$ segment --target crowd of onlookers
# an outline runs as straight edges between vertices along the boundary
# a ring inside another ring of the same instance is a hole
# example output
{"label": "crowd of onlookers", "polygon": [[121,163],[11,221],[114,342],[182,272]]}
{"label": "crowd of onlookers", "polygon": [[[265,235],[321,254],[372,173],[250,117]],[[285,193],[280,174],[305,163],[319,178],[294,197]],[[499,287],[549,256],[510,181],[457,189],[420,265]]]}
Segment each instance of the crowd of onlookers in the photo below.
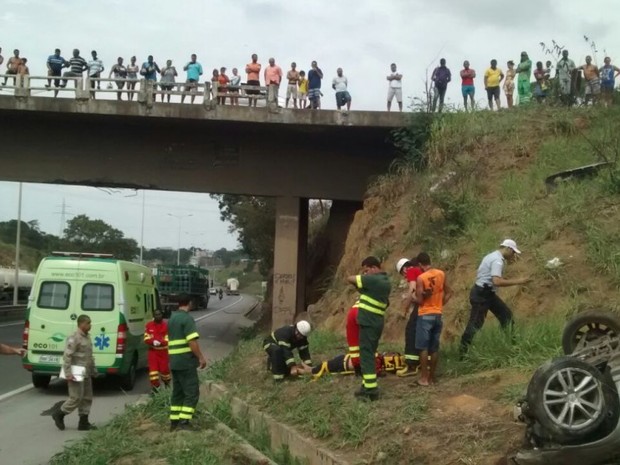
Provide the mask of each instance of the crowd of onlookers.
{"label": "crowd of onlookers", "polygon": [[[498,109],[501,108],[500,95],[502,89],[506,97],[508,108],[512,107],[514,103],[513,97],[516,89],[520,104],[528,104],[534,96],[538,103],[544,103],[553,90],[563,104],[570,106],[583,94],[583,101],[586,105],[591,102],[595,105],[600,99],[606,106],[612,103],[616,77],[620,74],[620,68],[612,65],[610,57],[605,57],[603,66],[599,67],[592,63],[592,57],[588,55],[585,59],[585,64],[578,66],[569,57],[569,50],[563,49],[561,57],[555,66],[555,73],[551,60],[543,64],[540,60],[534,66],[527,52],[522,52],[520,62],[516,65],[511,59],[507,63],[506,73],[498,66],[497,60],[493,59],[483,75],[483,82],[486,93],[489,109],[493,109],[494,102]],[[432,86],[431,110],[442,112],[447,86],[452,80],[452,73],[446,65],[446,60],[442,58],[439,66],[435,68],[431,76]],[[463,102],[466,111],[474,108],[476,70],[471,68],[470,63],[466,60],[460,73]],[[531,83],[532,69],[534,78]]]}
{"label": "crowd of onlookers", "polygon": [[[518,104],[527,104],[533,99],[542,104],[553,92],[564,103],[571,105],[583,94],[585,104],[601,101],[606,105],[611,104],[616,78],[620,73],[620,68],[612,65],[610,57],[605,57],[603,66],[599,67],[592,63],[592,56],[587,56],[583,65],[577,67],[567,51],[563,49],[561,57],[554,67],[551,61],[532,63],[526,51],[522,53],[519,64],[509,59],[505,73],[494,58],[482,76],[489,108],[501,108],[500,95],[503,90],[509,108],[513,106],[515,90],[519,98]],[[263,85],[269,88],[274,102],[278,102],[280,86],[286,81],[285,107],[320,109],[323,95],[321,87],[324,76],[316,61],[312,61],[309,71],[299,70],[294,61],[285,74],[274,58],[269,58],[268,65],[263,68],[254,53],[245,68],[246,79],[244,83],[237,67],[228,75],[226,67],[213,69],[210,79],[212,96],[220,104],[239,105],[239,97],[247,98],[249,106],[257,106],[257,99],[266,97],[265,87],[261,87],[261,73]],[[150,54],[140,66],[133,55],[127,65],[122,57],[118,57],[107,77],[109,90],[116,84],[118,100],[122,100],[122,90],[126,91],[128,100],[133,100],[137,82],[141,79],[161,96],[161,101],[169,101],[174,90],[180,92],[182,104],[189,93],[192,104],[203,75],[203,67],[197,60],[197,55],[193,53],[182,69],[187,75],[183,82],[176,82],[179,74],[171,59],[161,68]],[[81,78],[86,71],[91,85],[91,98],[95,99],[95,91],[100,88],[104,66],[96,51],[92,51],[90,61],[82,58],[78,49],[74,49],[71,58],[65,59],[58,48],[46,61],[48,78],[46,87],[53,90],[56,97],[60,88],[66,87],[69,79]],[[432,73],[428,97],[429,109],[434,112],[443,110],[446,91],[452,80],[452,74],[443,57]],[[463,103],[466,111],[475,107],[477,73],[466,59],[460,72]],[[339,67],[330,85],[335,92],[337,108],[350,110],[352,99],[348,89],[348,79]],[[388,77],[387,110],[391,110],[392,100],[396,99],[400,111],[402,111],[402,75],[397,70],[396,64],[392,63]],[[24,76],[29,74],[28,62],[16,48],[6,64],[6,75]],[[0,49],[0,66],[4,62]],[[2,85],[6,85],[8,77],[6,76]]]}
{"label": "crowd of onlookers", "polygon": [[[257,55],[253,54],[250,62],[245,67],[246,81],[242,83],[242,79],[237,68],[233,68],[228,76],[226,67],[213,69],[210,80],[213,97],[221,104],[238,105],[240,96],[247,97],[249,106],[256,106],[258,98],[265,95],[264,87],[261,87],[261,72],[263,85],[272,89],[274,102],[278,102],[280,86],[286,81],[285,107],[289,107],[290,102],[294,108],[321,109],[321,87],[324,76],[316,61],[312,61],[308,74],[303,70],[298,70],[295,62],[291,63],[289,70],[284,74],[281,67],[277,65],[274,58],[269,58],[267,66],[263,69]],[[111,67],[107,78],[113,80],[117,88],[117,99],[122,100],[122,90],[126,91],[128,100],[133,100],[137,82],[142,79],[161,95],[161,101],[170,101],[172,91],[181,89],[181,103],[189,93],[192,104],[197,94],[197,89],[203,75],[203,67],[197,60],[197,54],[192,54],[189,61],[182,67],[187,76],[182,84],[177,82],[179,72],[171,60],[167,60],[165,66],[160,67],[151,54],[139,67],[136,56],[132,56],[128,65],[123,58],[118,56],[116,63]],[[54,91],[54,96],[58,95],[59,89],[66,87],[69,80],[83,77],[86,71],[91,87],[91,98],[95,99],[95,92],[100,88],[102,76],[105,68],[96,51],[92,51],[90,61],[82,58],[78,49],[74,49],[72,55],[67,61],[57,48],[46,60],[48,80],[46,87]],[[348,81],[341,68],[338,68],[332,82],[338,109],[350,109],[352,100],[348,88]],[[395,97],[402,112],[402,75],[396,71],[396,64],[391,64],[391,74],[386,77],[389,82],[388,97],[388,112],[392,101]],[[20,56],[20,51],[16,49],[6,63],[6,76],[2,85],[6,85],[8,76],[12,75],[16,77],[29,74],[26,58]],[[0,66],[4,62],[0,49]],[[113,87],[112,82],[108,83],[109,88]]]}

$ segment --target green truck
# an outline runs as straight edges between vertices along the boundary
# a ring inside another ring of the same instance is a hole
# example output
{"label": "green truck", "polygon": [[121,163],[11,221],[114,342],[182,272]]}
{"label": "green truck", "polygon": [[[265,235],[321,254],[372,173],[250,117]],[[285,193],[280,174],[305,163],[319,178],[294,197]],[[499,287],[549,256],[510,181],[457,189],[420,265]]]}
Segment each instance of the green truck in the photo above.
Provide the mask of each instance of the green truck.
{"label": "green truck", "polygon": [[207,308],[209,300],[209,271],[192,265],[159,265],[156,269],[155,274],[156,284],[160,297],[165,316],[168,317],[172,311],[178,307],[177,298],[180,294],[187,294],[192,297],[193,309]]}

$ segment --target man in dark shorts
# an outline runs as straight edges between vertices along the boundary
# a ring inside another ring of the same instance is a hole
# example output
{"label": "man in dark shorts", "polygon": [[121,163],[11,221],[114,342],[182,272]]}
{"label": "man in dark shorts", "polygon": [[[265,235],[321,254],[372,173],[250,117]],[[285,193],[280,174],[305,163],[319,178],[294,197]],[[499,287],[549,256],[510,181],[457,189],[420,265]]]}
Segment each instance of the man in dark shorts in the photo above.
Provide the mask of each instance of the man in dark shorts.
{"label": "man in dark shorts", "polygon": [[[6,75],[17,75],[18,69],[21,64],[22,60],[19,55],[20,53],[18,49],[14,49],[14,56],[10,57],[7,62],[7,66]],[[2,85],[7,85],[8,76],[5,76],[4,81]],[[15,86],[15,79],[13,79],[14,84]]]}
{"label": "man in dark shorts", "polygon": [[[69,62],[66,61],[61,55],[60,49],[55,49],[54,54],[49,56],[46,63],[48,71],[48,76],[57,77],[54,81],[54,87],[56,88],[54,91],[54,97],[57,97],[58,93],[58,87],[60,87],[60,77],[62,73],[62,69],[69,66]],[[47,88],[51,87],[52,79],[48,79],[48,83],[46,86]]]}
{"label": "man in dark shorts", "polygon": [[[251,56],[252,62],[247,64],[245,70],[247,74],[247,86],[260,86],[260,76],[261,64],[257,63],[258,58],[256,53]],[[248,98],[248,105],[256,107],[257,102],[257,98]],[[260,90],[247,90],[246,93],[248,95],[256,95],[260,94]]]}
{"label": "man in dark shorts", "polygon": [[[64,73],[63,77],[70,77],[79,78],[83,77],[83,72],[88,69],[87,62],[80,55],[79,49],[74,49],[72,58],[69,61],[69,71]],[[68,79],[63,79],[60,87],[66,87]],[[73,81],[76,82],[76,86],[78,81]]]}
{"label": "man in dark shorts", "polygon": [[191,92],[191,103],[193,103],[195,98],[197,85],[199,81],[200,77],[203,73],[203,69],[200,63],[197,62],[197,54],[192,54],[189,62],[185,65],[183,69],[187,72],[187,77],[185,89],[185,92],[181,97],[181,103],[183,103],[185,98],[185,93],[189,92]]}
{"label": "man in dark shorts", "polygon": [[323,75],[322,71],[318,66],[316,61],[312,61],[311,65],[311,69],[308,73],[308,99],[310,103],[309,109],[321,109],[321,102],[320,102],[322,94],[321,91],[321,80],[323,79]]}

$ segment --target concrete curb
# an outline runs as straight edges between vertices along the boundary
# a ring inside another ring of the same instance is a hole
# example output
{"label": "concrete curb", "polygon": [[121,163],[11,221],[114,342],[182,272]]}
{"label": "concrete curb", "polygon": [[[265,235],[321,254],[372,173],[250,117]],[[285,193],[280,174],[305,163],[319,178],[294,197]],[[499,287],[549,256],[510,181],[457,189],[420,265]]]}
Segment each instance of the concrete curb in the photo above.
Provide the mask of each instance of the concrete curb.
{"label": "concrete curb", "polygon": [[223,398],[230,399],[233,414],[236,418],[247,417],[249,421],[249,426],[252,431],[268,429],[271,439],[271,447],[274,451],[286,445],[292,456],[307,460],[308,465],[351,465],[347,461],[333,453],[317,445],[311,440],[297,431],[292,427],[281,423],[237,397],[231,395],[225,387],[210,381],[201,384],[201,396],[207,400],[217,400]]}

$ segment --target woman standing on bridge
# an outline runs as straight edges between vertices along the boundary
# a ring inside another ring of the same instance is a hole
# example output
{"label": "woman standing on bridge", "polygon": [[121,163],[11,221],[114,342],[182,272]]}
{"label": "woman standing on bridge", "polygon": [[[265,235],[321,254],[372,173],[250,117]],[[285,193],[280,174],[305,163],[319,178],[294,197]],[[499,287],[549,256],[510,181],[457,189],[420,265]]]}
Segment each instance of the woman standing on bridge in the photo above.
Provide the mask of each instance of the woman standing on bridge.
{"label": "woman standing on bridge", "polygon": [[127,75],[128,83],[127,81],[128,99],[129,101],[133,100],[134,92],[135,87],[138,80],[138,76],[139,68],[136,63],[136,56],[132,56],[130,60],[131,64],[127,68]]}

